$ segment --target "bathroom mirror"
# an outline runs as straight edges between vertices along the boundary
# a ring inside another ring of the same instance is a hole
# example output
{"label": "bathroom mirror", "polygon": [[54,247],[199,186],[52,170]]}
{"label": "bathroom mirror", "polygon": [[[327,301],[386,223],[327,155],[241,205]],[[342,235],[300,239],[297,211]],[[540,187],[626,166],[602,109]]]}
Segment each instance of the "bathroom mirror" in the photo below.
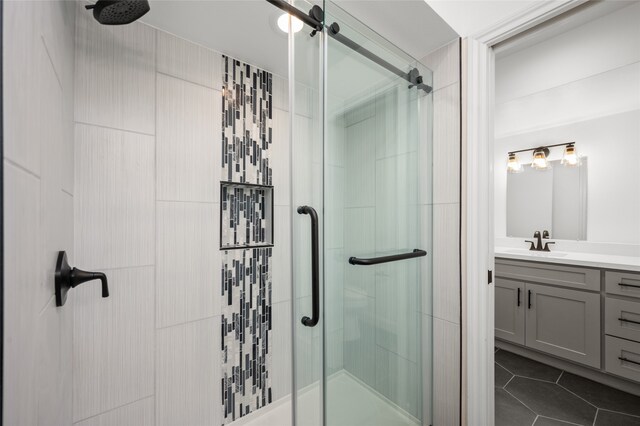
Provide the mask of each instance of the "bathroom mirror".
{"label": "bathroom mirror", "polygon": [[580,167],[566,167],[560,164],[559,160],[550,162],[552,168],[545,170],[535,170],[529,165],[523,165],[522,173],[508,173],[507,178],[507,237],[531,238],[535,231],[549,230],[552,239],[581,240],[587,240],[587,158],[583,158]]}

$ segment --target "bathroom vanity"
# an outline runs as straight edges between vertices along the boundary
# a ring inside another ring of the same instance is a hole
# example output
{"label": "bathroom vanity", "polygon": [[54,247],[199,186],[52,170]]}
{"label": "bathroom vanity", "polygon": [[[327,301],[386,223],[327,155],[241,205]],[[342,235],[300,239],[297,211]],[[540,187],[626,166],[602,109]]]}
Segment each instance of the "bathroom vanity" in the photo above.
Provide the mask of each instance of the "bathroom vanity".
{"label": "bathroom vanity", "polygon": [[640,258],[625,256],[605,256],[583,253],[537,253],[519,249],[496,248],[495,285],[495,334],[497,345],[583,376],[638,394],[640,390]]}

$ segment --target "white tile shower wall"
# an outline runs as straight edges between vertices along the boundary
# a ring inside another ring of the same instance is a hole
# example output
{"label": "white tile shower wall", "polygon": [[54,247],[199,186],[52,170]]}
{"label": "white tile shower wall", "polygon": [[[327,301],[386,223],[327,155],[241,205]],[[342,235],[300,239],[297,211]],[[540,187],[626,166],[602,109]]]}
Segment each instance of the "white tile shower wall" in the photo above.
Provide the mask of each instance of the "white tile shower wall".
{"label": "white tile shower wall", "polygon": [[221,129],[220,120],[215,119],[221,115],[221,92],[200,85],[162,74],[157,75],[157,110],[158,120],[156,141],[157,145],[156,171],[158,200],[206,202],[219,202],[219,170],[221,158],[219,141]]}
{"label": "white tile shower wall", "polygon": [[102,300],[100,286],[79,286],[71,296],[75,298],[74,348],[74,365],[73,384],[74,420],[78,421],[122,406],[154,394],[153,360],[155,335],[153,314],[154,274],[154,266],[105,270],[109,280],[110,297]]}
{"label": "white tile shower wall", "polygon": [[[221,164],[221,54],[139,23],[120,28],[99,26],[81,6],[77,6],[75,99],[76,187],[76,247],[82,258],[78,266],[104,268],[113,283],[112,297],[106,301],[96,296],[94,287],[78,294],[84,307],[77,310],[76,321],[81,321],[74,334],[74,420],[84,425],[130,422],[137,424],[221,424],[220,387],[220,279],[219,224],[219,180]],[[278,172],[276,203],[280,209],[289,209],[288,91],[286,79],[276,78],[274,84],[274,139],[280,142],[271,155]],[[278,217],[276,238],[284,247],[273,268],[278,278],[273,290],[278,322],[286,325],[290,295],[288,216]],[[276,399],[290,394],[289,329],[283,325],[274,338],[282,355],[272,372]],[[41,170],[39,157],[22,148],[15,156]],[[111,350],[128,356],[109,356],[109,350],[99,353],[105,339],[113,345]],[[93,337],[87,330],[111,327]],[[149,414],[149,397],[155,406]],[[130,277],[143,273],[139,280]],[[120,300],[127,294],[132,300]]]}
{"label": "white tile shower wall", "polygon": [[72,424],[71,393],[73,300],[69,300],[63,309],[55,307],[53,275],[57,251],[65,248],[73,263],[73,152],[72,135],[74,31],[75,10],[72,3],[64,1],[37,1],[29,2],[9,1],[2,4],[4,19],[3,50],[5,65],[3,76],[4,97],[4,172],[5,240],[4,261],[5,269],[4,378],[3,424],[19,425]]}
{"label": "white tile shower wall", "polygon": [[121,26],[99,25],[78,1],[77,5],[76,48],[75,114],[76,122],[85,123],[148,134],[155,135],[155,61],[156,31],[151,27],[140,24]]}
{"label": "white tile shower wall", "polygon": [[433,402],[432,413],[434,426],[458,425],[460,421],[460,266],[459,258],[460,194],[460,131],[459,60],[459,39],[427,55],[421,62],[434,71],[433,116],[433,206],[422,210],[422,221],[432,223],[433,262],[432,267],[433,293],[431,298],[423,297],[423,309],[425,318],[423,329],[423,340],[432,339],[433,354],[423,352],[423,370],[428,371],[433,364]]}

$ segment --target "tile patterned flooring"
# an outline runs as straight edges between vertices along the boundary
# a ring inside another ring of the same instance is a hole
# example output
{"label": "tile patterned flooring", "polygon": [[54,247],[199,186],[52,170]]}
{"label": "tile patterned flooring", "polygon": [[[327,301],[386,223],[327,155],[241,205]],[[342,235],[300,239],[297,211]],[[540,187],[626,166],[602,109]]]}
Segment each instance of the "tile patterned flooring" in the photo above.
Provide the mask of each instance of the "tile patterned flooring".
{"label": "tile patterned flooring", "polygon": [[495,354],[495,408],[496,426],[563,426],[572,425],[595,426],[640,426],[640,397],[635,396],[509,352],[498,348]]}

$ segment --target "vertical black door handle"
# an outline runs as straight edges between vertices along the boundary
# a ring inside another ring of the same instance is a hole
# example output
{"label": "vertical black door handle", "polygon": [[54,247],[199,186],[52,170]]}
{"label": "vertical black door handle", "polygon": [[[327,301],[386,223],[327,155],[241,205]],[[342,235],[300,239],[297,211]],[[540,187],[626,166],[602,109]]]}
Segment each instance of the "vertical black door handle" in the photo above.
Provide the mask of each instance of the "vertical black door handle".
{"label": "vertical black door handle", "polygon": [[521,305],[521,290],[520,286],[517,290],[517,306],[520,307]]}
{"label": "vertical black door handle", "polygon": [[311,318],[304,316],[301,321],[304,326],[313,327],[318,324],[320,311],[319,300],[319,252],[318,229],[318,217],[316,211],[312,207],[306,206],[301,206],[296,210],[300,214],[308,214],[311,219],[311,233],[312,277],[312,316]]}
{"label": "vertical black door handle", "polygon": [[531,309],[532,304],[531,303],[531,299],[532,291],[530,290],[528,290],[528,309]]}

